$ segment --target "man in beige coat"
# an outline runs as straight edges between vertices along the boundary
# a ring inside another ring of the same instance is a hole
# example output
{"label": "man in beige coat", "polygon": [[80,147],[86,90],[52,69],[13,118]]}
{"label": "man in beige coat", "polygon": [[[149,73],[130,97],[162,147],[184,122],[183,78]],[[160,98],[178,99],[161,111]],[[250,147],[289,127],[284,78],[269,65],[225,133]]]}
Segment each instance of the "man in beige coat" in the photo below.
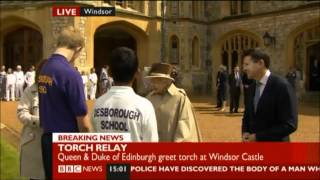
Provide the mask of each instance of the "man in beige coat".
{"label": "man in beige coat", "polygon": [[170,75],[172,71],[172,67],[170,64],[162,63],[157,63],[152,66],[148,76],[145,77],[147,82],[149,83],[153,90],[147,97],[151,102],[155,109],[157,120],[159,139],[160,142],[198,142],[201,140],[200,133],[193,109],[191,103],[184,90],[176,87],[173,83],[174,79]]}

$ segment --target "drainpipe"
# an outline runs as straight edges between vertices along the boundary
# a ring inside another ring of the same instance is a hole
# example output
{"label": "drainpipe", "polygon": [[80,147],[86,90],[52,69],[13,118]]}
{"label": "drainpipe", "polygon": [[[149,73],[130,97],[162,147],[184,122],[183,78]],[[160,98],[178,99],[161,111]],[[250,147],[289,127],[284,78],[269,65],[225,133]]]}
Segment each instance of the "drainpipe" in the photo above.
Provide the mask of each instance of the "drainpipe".
{"label": "drainpipe", "polygon": [[161,26],[161,45],[160,60],[161,62],[165,62],[166,53],[165,50],[165,45],[166,41],[165,40],[165,19],[166,9],[165,0],[162,0],[161,3],[161,19],[162,17]]}

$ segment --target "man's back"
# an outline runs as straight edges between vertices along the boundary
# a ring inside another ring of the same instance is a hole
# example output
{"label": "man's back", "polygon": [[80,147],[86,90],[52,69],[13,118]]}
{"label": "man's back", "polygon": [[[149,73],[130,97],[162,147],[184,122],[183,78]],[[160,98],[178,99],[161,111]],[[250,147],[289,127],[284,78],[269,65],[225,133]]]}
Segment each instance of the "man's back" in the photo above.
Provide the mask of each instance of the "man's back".
{"label": "man's back", "polygon": [[48,60],[41,70],[39,78],[39,84],[40,114],[41,124],[44,129],[44,132],[75,132],[79,131],[77,126],[76,117],[85,115],[87,112],[87,108],[85,102],[82,80],[80,75],[68,62],[62,55],[54,54]]}
{"label": "man's back", "polygon": [[157,124],[154,110],[152,104],[146,99],[135,94],[132,88],[127,86],[113,86],[108,92],[96,100],[95,104],[94,109],[92,117],[92,123],[96,132],[119,132],[130,133],[132,141],[136,142],[145,141],[153,141],[157,142],[158,140]]}
{"label": "man's back", "polygon": [[162,142],[196,142],[200,141],[200,134],[198,126],[192,107],[192,105],[184,90],[176,87],[174,84],[171,84],[167,91],[163,94],[158,94],[152,91],[147,97],[151,102],[154,106],[156,110],[157,121],[158,125],[159,139]]}

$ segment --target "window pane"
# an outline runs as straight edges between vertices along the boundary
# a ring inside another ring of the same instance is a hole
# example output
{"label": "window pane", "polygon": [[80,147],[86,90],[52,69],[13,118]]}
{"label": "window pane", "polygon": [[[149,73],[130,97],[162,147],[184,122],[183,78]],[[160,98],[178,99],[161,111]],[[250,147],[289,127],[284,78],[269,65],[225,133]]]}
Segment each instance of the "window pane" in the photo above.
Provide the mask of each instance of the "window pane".
{"label": "window pane", "polygon": [[237,12],[238,8],[238,2],[236,1],[231,1],[230,4],[231,2],[230,7],[230,9],[231,15],[235,15],[239,13]]}
{"label": "window pane", "polygon": [[128,0],[127,2],[127,6],[132,9],[135,9],[133,0]]}
{"label": "window pane", "polygon": [[171,5],[171,12],[172,16],[178,16],[179,14],[179,1],[170,1]]}
{"label": "window pane", "polygon": [[249,13],[250,7],[250,3],[249,5],[250,1],[242,0],[241,3],[241,13]]}

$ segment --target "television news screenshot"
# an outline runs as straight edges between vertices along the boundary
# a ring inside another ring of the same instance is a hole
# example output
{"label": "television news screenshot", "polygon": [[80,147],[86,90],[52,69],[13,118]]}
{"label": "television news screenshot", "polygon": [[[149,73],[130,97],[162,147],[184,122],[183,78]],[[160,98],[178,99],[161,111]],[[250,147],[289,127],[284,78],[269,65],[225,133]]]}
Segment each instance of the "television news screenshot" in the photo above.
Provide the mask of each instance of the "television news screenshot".
{"label": "television news screenshot", "polygon": [[101,1],[67,0],[53,1],[0,1],[0,107],[1,119],[0,180],[183,180],[237,179],[248,180],[289,180],[320,179],[320,1],[316,0],[284,1],[256,1],[147,0],[105,0]]}

